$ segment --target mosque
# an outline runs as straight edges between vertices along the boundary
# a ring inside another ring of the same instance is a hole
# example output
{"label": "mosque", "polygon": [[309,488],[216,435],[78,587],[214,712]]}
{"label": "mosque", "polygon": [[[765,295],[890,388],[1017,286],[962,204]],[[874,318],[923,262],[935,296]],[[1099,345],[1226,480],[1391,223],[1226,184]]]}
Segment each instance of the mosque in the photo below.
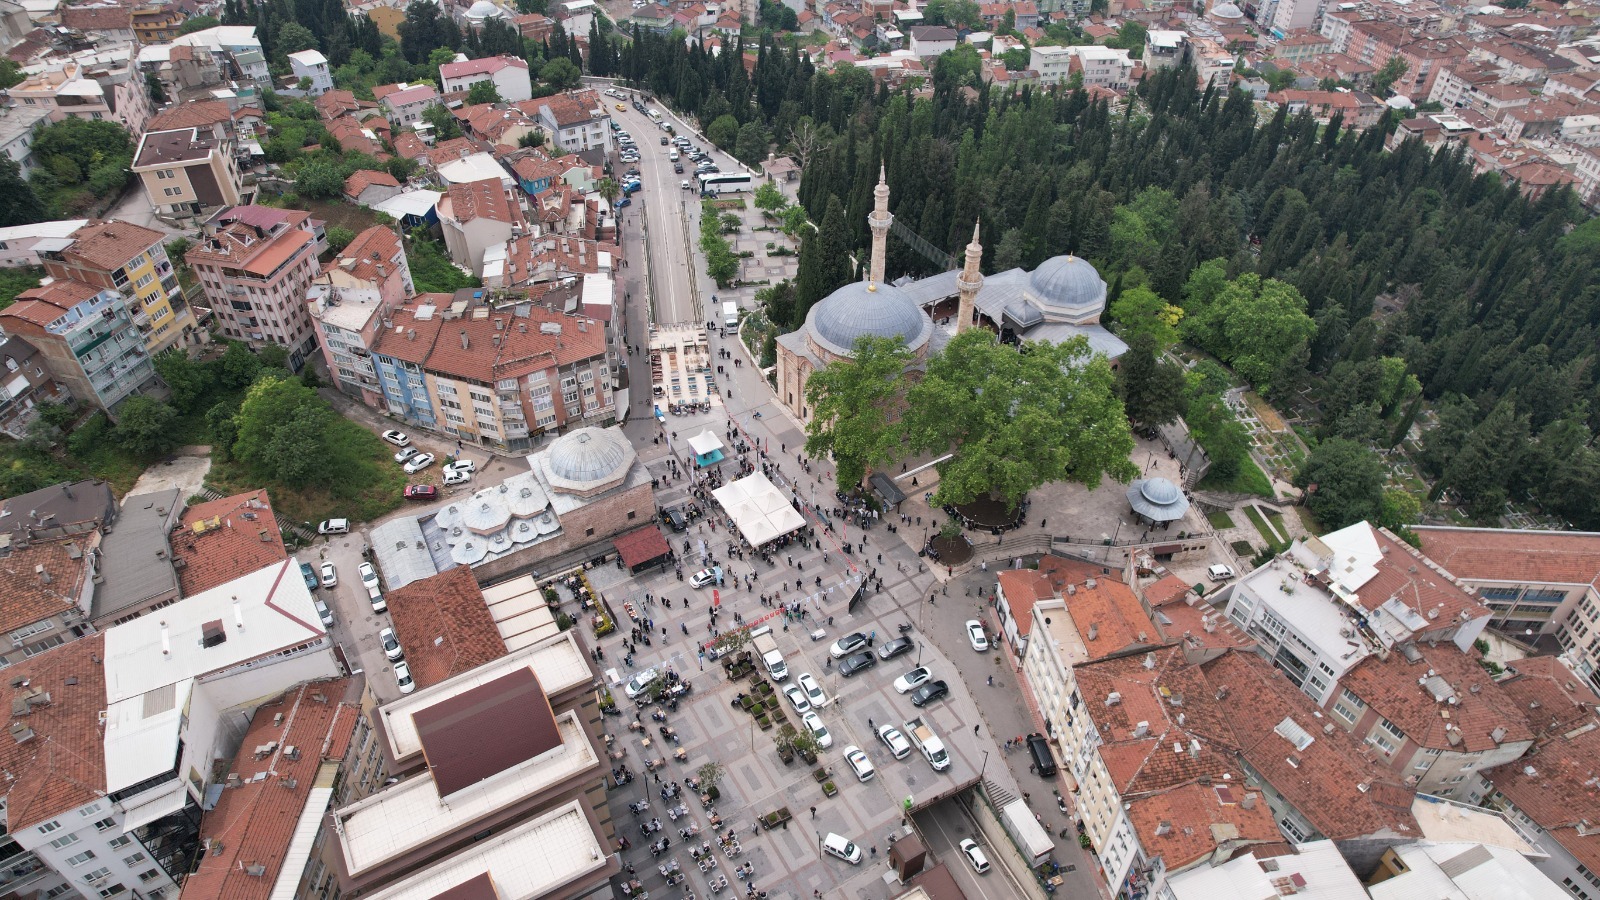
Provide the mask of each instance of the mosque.
{"label": "mosque", "polygon": [[[938,352],[954,334],[975,326],[989,327],[1008,342],[1043,341],[1058,343],[1077,335],[1087,337],[1090,348],[1115,362],[1128,347],[1099,323],[1107,300],[1106,284],[1090,262],[1067,254],[1048,259],[1032,272],[1017,267],[985,278],[979,268],[983,250],[976,224],[961,270],[893,284],[884,281],[886,242],[892,219],[888,210],[889,190],[882,168],[874,194],[874,209],[868,216],[872,239],[868,280],[845,285],[811,307],[801,329],[777,338],[777,389],[779,401],[803,423],[811,419],[804,391],[810,374],[836,360],[852,358],[856,338],[867,335],[896,339],[912,354],[919,369],[930,354]],[[946,309],[954,301],[953,323]]]}

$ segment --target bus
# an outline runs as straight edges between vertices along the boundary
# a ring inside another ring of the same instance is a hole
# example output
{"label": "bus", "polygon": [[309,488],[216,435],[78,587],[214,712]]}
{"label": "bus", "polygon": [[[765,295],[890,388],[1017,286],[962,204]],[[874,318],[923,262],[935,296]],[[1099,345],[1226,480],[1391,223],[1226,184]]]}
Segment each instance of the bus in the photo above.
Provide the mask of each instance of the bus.
{"label": "bus", "polygon": [[702,194],[716,194],[752,190],[752,176],[748,174],[728,173],[707,173],[699,176],[700,189]]}

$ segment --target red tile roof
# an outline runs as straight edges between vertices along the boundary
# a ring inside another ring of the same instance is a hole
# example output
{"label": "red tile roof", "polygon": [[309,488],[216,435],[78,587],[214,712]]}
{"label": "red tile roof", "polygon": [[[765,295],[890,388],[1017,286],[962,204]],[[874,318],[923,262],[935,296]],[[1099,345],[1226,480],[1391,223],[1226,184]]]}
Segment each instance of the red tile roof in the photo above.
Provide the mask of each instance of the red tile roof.
{"label": "red tile roof", "polygon": [[1152,609],[1183,601],[1193,589],[1193,585],[1175,574],[1169,574],[1143,589],[1145,599]]}
{"label": "red tile roof", "polygon": [[[322,767],[337,765],[345,756],[362,711],[355,681],[348,679],[307,683],[257,709],[229,770],[241,782],[224,788],[215,807],[205,814],[200,831],[201,840],[220,850],[200,854],[197,870],[187,877],[181,897],[191,900],[267,900],[285,863],[297,824],[314,787],[333,781]],[[275,752],[258,757],[254,748],[276,744]],[[264,866],[264,875],[250,875],[249,866]],[[298,758],[290,758],[285,751],[289,746],[298,749]]]}
{"label": "red tile roof", "polygon": [[407,131],[394,138],[392,142],[396,153],[404,158],[413,160],[425,157],[428,151],[428,146],[415,133]]}
{"label": "red tile roof", "polygon": [[[8,776],[7,827],[12,834],[104,797],[106,784],[101,714],[106,704],[103,633],[95,633],[9,666],[0,682],[0,709],[8,710],[34,690],[41,692],[36,700],[47,694],[50,702],[32,707],[26,715],[12,716],[9,728],[20,724],[31,730],[31,738],[19,743],[14,735],[0,742],[0,766]],[[13,682],[26,678],[26,687],[12,687]]]}
{"label": "red tile roof", "polygon": [[1423,554],[1385,529],[1375,527],[1370,529],[1381,553],[1374,576],[1357,590],[1362,605],[1370,611],[1375,611],[1392,596],[1435,623],[1426,630],[1442,629],[1459,624],[1463,612],[1467,620],[1486,617],[1491,614],[1473,594],[1459,586],[1447,575],[1437,571]]}
{"label": "red tile roof", "polygon": [[261,489],[195,505],[186,509],[172,535],[172,555],[183,596],[191,596],[289,558],[266,491]]}
{"label": "red tile roof", "polygon": [[158,113],[147,122],[145,127],[146,131],[161,131],[196,128],[209,128],[215,124],[232,121],[232,112],[225,101],[199,101],[178,104]]}
{"label": "red tile roof", "polygon": [[448,192],[450,216],[455,221],[463,224],[480,218],[508,224],[521,223],[520,210],[507,200],[505,189],[499,179],[486,179],[479,181],[451,185]]}
{"label": "red tile roof", "polygon": [[1280,844],[1283,838],[1266,799],[1257,792],[1247,790],[1238,774],[1229,780],[1207,779],[1208,783],[1192,783],[1128,801],[1127,815],[1137,834],[1143,851],[1150,856],[1161,855],[1167,872],[1176,872],[1212,854],[1220,847],[1239,847],[1258,844]]}
{"label": "red tile roof", "polygon": [[89,571],[90,554],[84,538],[93,541],[94,536],[66,540],[34,541],[27,547],[17,547],[0,560],[0,632],[10,632],[76,608]]}
{"label": "red tile roof", "polygon": [[632,567],[658,558],[670,554],[670,546],[658,527],[651,524],[616,537],[612,541],[625,565]]}
{"label": "red tile roof", "polygon": [[456,78],[480,74],[493,73],[509,67],[528,68],[528,62],[517,57],[501,56],[499,57],[488,57],[462,62],[449,63],[440,67],[440,74],[442,79]]}
{"label": "red tile roof", "polygon": [[[538,306],[531,306],[527,317],[501,313],[478,315],[483,307],[474,310],[467,316],[447,323],[425,365],[432,372],[489,383],[579,361],[602,357],[605,352],[605,338],[601,324],[584,317],[566,315]],[[547,323],[561,325],[561,334],[544,334],[540,326]],[[464,347],[461,334],[467,336]]]}
{"label": "red tile roof", "polygon": [[1162,634],[1150,620],[1131,588],[1117,581],[1095,578],[1076,585],[1070,585],[1061,592],[1068,612],[1083,639],[1090,659],[1096,659],[1142,646],[1162,643]]}
{"label": "red tile roof", "polygon": [[110,4],[89,6],[63,6],[60,11],[60,21],[63,26],[81,31],[101,31],[132,30],[132,9],[127,6]]}
{"label": "red tile roof", "polygon": [[1596,760],[1600,760],[1600,728],[1592,723],[1571,732],[1540,742],[1536,753],[1484,773],[1485,777],[1501,795],[1556,840],[1591,871],[1600,871],[1600,830],[1592,830],[1600,804],[1600,772],[1596,772]]}
{"label": "red tile roof", "polygon": [[[405,262],[399,236],[391,227],[375,225],[363,231],[333,259],[329,261],[325,269],[339,269],[355,279],[374,284],[381,283],[399,271]],[[348,266],[344,265],[347,260],[353,263]]]}
{"label": "red tile roof", "polygon": [[436,166],[471,155],[481,150],[470,138],[460,137],[440,143],[426,153],[429,164]]}
{"label": "red tile roof", "polygon": [[1600,698],[1556,656],[1543,656],[1523,659],[1506,664],[1511,676],[1499,681],[1500,687],[1522,712],[1531,730],[1542,736],[1565,732],[1595,720],[1596,709],[1600,707]]}
{"label": "red tile roof", "polygon": [[354,172],[346,180],[343,190],[345,197],[353,201],[358,199],[363,191],[374,185],[399,188],[400,184],[393,176],[386,172],[363,169]]}
{"label": "red tile roof", "polygon": [[[1502,743],[1532,740],[1533,734],[1518,706],[1474,659],[1448,643],[1436,646],[1416,645],[1419,662],[1409,662],[1402,653],[1390,653],[1386,659],[1370,655],[1346,674],[1340,683],[1403,731],[1410,740],[1426,748],[1469,753],[1491,751]],[[1494,737],[1496,729],[1505,729],[1497,742]],[[1443,698],[1455,697],[1454,704]]]}
{"label": "red tile roof", "polygon": [[1031,633],[1033,618],[1032,612],[1037,602],[1054,598],[1053,586],[1049,578],[1032,569],[1001,571],[997,577],[998,586],[1020,634],[1025,636]]}
{"label": "red tile roof", "polygon": [[437,575],[408,584],[386,594],[390,615],[398,640],[405,649],[413,678],[419,687],[425,688],[504,656],[508,651],[469,566],[459,566]]}
{"label": "red tile roof", "polygon": [[1600,535],[1579,533],[1435,527],[1418,527],[1416,531],[1426,555],[1458,578],[1476,581],[1507,581],[1523,583],[1588,584],[1600,574]]}
{"label": "red tile roof", "polygon": [[[1357,737],[1330,723],[1310,699],[1290,683],[1271,663],[1250,651],[1230,651],[1202,665],[1211,694],[1203,698],[1224,709],[1235,752],[1327,838],[1338,841],[1381,833],[1417,837],[1421,832],[1410,810],[1413,794],[1394,781],[1388,769],[1369,759],[1369,750]],[[1274,729],[1289,718],[1312,738],[1311,743],[1299,750]]]}

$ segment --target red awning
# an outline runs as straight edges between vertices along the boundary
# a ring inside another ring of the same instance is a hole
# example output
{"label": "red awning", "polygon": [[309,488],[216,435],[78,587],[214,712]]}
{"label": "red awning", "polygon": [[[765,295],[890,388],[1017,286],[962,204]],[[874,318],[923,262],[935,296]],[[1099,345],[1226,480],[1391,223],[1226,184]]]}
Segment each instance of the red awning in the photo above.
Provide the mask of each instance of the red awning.
{"label": "red awning", "polygon": [[670,553],[668,542],[656,526],[649,525],[616,537],[613,542],[625,565],[633,568],[655,560]]}

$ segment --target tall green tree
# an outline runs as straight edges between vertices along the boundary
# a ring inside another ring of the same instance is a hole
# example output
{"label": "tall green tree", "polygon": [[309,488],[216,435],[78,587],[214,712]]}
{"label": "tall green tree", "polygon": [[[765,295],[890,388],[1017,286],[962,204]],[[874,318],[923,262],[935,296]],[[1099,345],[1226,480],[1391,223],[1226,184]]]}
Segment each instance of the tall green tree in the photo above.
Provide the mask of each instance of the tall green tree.
{"label": "tall green tree", "polygon": [[955,336],[942,352],[929,360],[925,377],[908,391],[908,410],[904,419],[907,439],[914,452],[953,452],[953,457],[939,465],[940,481],[934,504],[963,504],[986,495],[1015,507],[1027,493],[1050,481],[1067,480],[1095,488],[1107,476],[1126,483],[1138,473],[1129,459],[1134,443],[1107,359],[1091,351],[1085,338],[1079,337],[1057,344],[1029,343],[1026,353],[1000,343],[992,331],[971,329]]}
{"label": "tall green tree", "polygon": [[1147,332],[1137,332],[1128,340],[1129,348],[1120,358],[1117,373],[1117,387],[1130,420],[1146,426],[1166,424],[1182,416],[1187,409],[1186,381],[1182,368],[1164,358],[1157,340]]}
{"label": "tall green tree", "polygon": [[1333,438],[1319,443],[1307,458],[1296,478],[1296,485],[1309,490],[1305,502],[1324,529],[1332,531],[1363,520],[1379,523],[1383,509],[1385,470],[1380,458],[1370,447],[1342,438]]}
{"label": "tall green tree", "polygon": [[810,307],[849,281],[851,277],[848,237],[842,204],[835,195],[829,198],[821,227],[804,235],[800,250],[795,285],[794,319],[787,324],[796,327],[803,322]]}
{"label": "tall green tree", "polygon": [[330,408],[298,379],[264,374],[252,384],[233,421],[237,432],[232,449],[237,458],[249,465],[258,475],[295,487],[307,485],[328,455],[327,433],[335,418]]}
{"label": "tall green tree", "polygon": [[812,373],[806,382],[805,399],[813,414],[807,426],[806,454],[816,459],[832,454],[837,468],[837,481],[842,487],[859,485],[867,475],[867,468],[888,465],[902,452],[900,416],[904,408],[907,368],[913,361],[910,354],[899,340],[864,335],[855,341],[852,360],[839,359]]}

